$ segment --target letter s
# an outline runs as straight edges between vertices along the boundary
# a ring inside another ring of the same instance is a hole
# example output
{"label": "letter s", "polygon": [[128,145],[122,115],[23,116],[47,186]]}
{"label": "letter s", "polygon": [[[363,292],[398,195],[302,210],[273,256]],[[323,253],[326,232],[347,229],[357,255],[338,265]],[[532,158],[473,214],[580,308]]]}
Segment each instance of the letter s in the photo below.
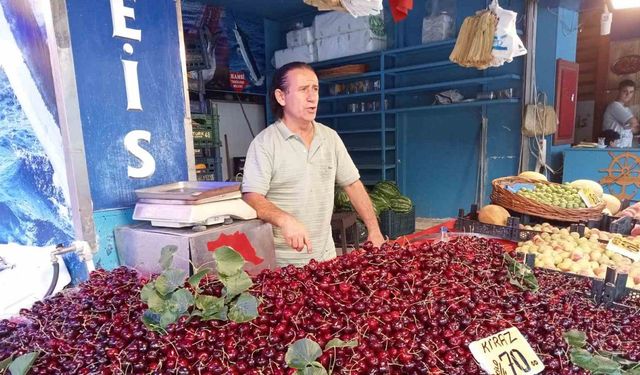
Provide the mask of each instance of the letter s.
{"label": "letter s", "polygon": [[132,178],[143,178],[150,177],[155,172],[156,164],[152,155],[146,150],[141,147],[138,142],[140,140],[150,142],[151,134],[149,131],[135,130],[128,133],[124,138],[125,149],[141,161],[141,165],[139,168],[128,166],[128,176]]}

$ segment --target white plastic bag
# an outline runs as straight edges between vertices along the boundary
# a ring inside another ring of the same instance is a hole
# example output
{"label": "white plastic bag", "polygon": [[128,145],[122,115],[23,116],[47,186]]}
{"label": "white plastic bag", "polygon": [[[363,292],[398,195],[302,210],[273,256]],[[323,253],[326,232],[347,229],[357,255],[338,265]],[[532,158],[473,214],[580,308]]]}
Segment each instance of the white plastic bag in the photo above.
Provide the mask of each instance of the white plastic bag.
{"label": "white plastic bag", "polygon": [[497,67],[512,61],[516,57],[524,55],[527,51],[517,33],[516,24],[517,13],[500,7],[497,0],[493,0],[490,6],[490,10],[498,17],[498,21],[492,51],[493,58],[490,64],[493,67]]}

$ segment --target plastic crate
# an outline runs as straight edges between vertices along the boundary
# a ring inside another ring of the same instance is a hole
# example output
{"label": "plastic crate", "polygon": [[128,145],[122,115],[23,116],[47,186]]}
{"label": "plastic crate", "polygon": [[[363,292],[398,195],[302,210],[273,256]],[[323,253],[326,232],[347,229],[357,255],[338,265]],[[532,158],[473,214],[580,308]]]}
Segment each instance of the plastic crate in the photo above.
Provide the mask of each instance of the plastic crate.
{"label": "plastic crate", "polygon": [[518,217],[510,217],[507,222],[506,226],[478,222],[477,205],[473,204],[468,215],[465,215],[464,210],[460,208],[454,227],[456,231],[482,234],[505,239],[516,242],[525,241],[530,239],[541,232],[530,230],[524,230],[519,228],[520,221]]}
{"label": "plastic crate", "polygon": [[415,232],[415,207],[412,207],[410,212],[406,213],[400,213],[389,210],[383,211],[380,215],[380,228],[383,236],[387,236],[391,239],[395,239],[401,236]]}
{"label": "plastic crate", "polygon": [[636,220],[631,217],[622,217],[615,220],[610,223],[608,230],[611,233],[618,233],[624,235],[629,235],[636,224]]}
{"label": "plastic crate", "polygon": [[552,273],[558,273],[578,278],[589,280],[591,289],[588,296],[593,299],[595,303],[602,304],[606,307],[622,308],[630,306],[636,308],[640,307],[640,290],[630,288],[626,287],[628,274],[619,274],[612,268],[607,268],[607,272],[605,278],[601,279],[558,270],[535,266],[535,254],[526,254],[524,261],[529,267]]}

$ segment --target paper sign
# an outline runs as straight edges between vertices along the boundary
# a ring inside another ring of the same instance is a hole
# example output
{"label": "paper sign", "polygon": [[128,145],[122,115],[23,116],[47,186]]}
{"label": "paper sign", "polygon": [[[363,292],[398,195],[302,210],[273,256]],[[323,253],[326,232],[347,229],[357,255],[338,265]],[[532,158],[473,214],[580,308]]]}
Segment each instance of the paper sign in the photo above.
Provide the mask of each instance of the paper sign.
{"label": "paper sign", "polygon": [[234,91],[239,92],[243,91],[245,87],[249,86],[248,85],[248,81],[246,80],[244,72],[230,72],[230,84]]}
{"label": "paper sign", "polygon": [[592,191],[587,189],[581,189],[578,193],[587,207],[590,208],[596,206],[601,203],[601,198],[596,194]]}
{"label": "paper sign", "polygon": [[606,246],[606,250],[618,253],[631,259],[635,261],[640,261],[640,245],[622,237],[613,237]]}
{"label": "paper sign", "polygon": [[506,187],[507,190],[513,193],[517,193],[519,191],[524,188],[529,189],[527,190],[532,191],[535,189],[535,185],[531,183],[516,183],[514,184]]}
{"label": "paper sign", "polygon": [[492,375],[527,375],[538,374],[544,370],[544,365],[540,359],[520,332],[515,326],[488,337],[471,343],[469,347],[472,354],[483,370]]}

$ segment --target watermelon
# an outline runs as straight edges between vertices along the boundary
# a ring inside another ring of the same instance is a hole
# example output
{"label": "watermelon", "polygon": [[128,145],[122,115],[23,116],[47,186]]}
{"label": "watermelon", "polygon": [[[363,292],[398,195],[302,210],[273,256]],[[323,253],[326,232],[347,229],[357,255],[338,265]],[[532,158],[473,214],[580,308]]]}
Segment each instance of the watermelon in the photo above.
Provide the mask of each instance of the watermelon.
{"label": "watermelon", "polygon": [[384,197],[378,194],[374,193],[373,192],[370,196],[371,201],[377,216],[383,211],[388,210],[390,207],[389,201]]}
{"label": "watermelon", "polygon": [[353,211],[353,207],[346,192],[342,188],[337,188],[335,193],[334,200],[334,211]]}
{"label": "watermelon", "polygon": [[374,186],[373,191],[374,194],[381,196],[387,199],[387,200],[393,197],[398,197],[401,195],[398,186],[394,182],[390,181],[381,181]]}
{"label": "watermelon", "polygon": [[405,196],[400,196],[389,199],[390,210],[400,213],[406,213],[410,212],[413,206],[411,199]]}

